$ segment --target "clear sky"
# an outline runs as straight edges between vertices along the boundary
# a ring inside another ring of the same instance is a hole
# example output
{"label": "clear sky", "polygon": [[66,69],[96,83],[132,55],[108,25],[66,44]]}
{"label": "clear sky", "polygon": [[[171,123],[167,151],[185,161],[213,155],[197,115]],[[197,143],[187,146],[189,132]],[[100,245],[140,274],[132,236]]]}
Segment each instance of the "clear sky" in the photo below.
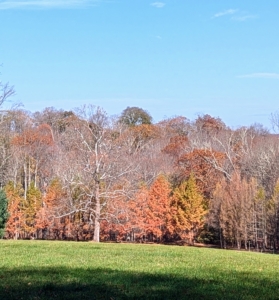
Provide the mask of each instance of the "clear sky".
{"label": "clear sky", "polygon": [[68,110],[89,103],[103,107],[110,115],[119,113],[128,106],[137,106],[149,111],[155,120],[181,115],[193,120],[200,114],[209,114],[215,117],[219,117],[228,125],[234,127],[243,125],[247,126],[256,122],[270,127],[270,113],[279,111],[279,0],[273,0],[158,0],[0,0],[0,45],[1,81],[8,81],[15,86],[16,92],[13,101],[21,102],[26,110],[35,111],[51,106]]}

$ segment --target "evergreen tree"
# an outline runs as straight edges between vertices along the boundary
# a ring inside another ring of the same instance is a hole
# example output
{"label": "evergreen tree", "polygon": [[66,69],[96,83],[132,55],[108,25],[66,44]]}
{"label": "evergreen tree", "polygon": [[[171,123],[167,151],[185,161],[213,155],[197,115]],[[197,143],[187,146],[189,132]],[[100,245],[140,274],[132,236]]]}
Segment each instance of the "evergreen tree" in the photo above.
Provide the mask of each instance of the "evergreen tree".
{"label": "evergreen tree", "polygon": [[0,190],[0,237],[1,239],[4,235],[4,232],[6,224],[7,221],[9,216],[8,211],[8,201],[5,193],[4,190]]}

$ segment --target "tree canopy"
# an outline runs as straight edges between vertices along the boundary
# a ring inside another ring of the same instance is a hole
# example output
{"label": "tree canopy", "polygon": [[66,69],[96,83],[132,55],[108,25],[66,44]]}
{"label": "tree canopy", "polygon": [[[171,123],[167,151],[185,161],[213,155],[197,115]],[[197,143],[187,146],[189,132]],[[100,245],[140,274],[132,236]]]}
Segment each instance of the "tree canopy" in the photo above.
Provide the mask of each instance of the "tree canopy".
{"label": "tree canopy", "polygon": [[119,122],[125,124],[129,126],[133,126],[145,124],[151,124],[152,122],[152,118],[150,114],[145,110],[141,108],[137,107],[127,107],[121,114],[120,119],[119,117]]}
{"label": "tree canopy", "polygon": [[[272,134],[258,124],[234,129],[227,127],[221,119],[208,115],[200,116],[192,122],[182,115],[155,124],[147,111],[138,107],[127,107],[116,121],[101,108],[90,104],[72,112],[47,108],[39,112],[33,113],[17,109],[0,111],[0,234],[6,238],[23,239],[29,238],[71,240],[94,240],[167,241],[189,240],[193,244],[197,239],[217,243],[222,246],[247,247],[249,241],[256,247],[279,247],[279,184],[279,144],[277,135]],[[0,83],[0,104],[13,94],[13,88]]]}

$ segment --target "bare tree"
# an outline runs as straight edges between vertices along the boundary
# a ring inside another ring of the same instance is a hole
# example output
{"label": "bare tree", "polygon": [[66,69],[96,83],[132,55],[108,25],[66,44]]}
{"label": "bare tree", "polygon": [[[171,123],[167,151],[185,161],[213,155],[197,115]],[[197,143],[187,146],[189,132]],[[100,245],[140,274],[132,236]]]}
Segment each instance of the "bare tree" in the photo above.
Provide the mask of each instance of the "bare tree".
{"label": "bare tree", "polygon": [[90,218],[94,225],[94,235],[93,240],[98,243],[100,239],[100,221],[105,217],[107,204],[121,193],[125,193],[125,189],[131,184],[132,175],[136,174],[136,170],[138,165],[137,152],[132,152],[122,136],[126,136],[119,123],[114,124],[102,109],[91,106],[85,106],[77,112],[79,117],[66,131],[60,146],[62,150],[61,155],[59,175],[68,187],[72,194],[78,195],[78,199],[70,198],[69,210],[67,214],[79,211],[89,213]]}
{"label": "bare tree", "polygon": [[6,83],[5,84],[0,81],[0,106],[10,97],[15,94],[14,87],[9,85],[10,84]]}
{"label": "bare tree", "polygon": [[209,223],[214,227],[219,230],[221,247],[226,247],[226,241],[236,245],[240,249],[243,242],[246,249],[248,240],[255,238],[254,222],[255,212],[254,208],[257,185],[255,180],[253,179],[249,182],[244,179],[241,179],[240,172],[233,172],[231,180],[223,180],[217,184],[210,206]]}

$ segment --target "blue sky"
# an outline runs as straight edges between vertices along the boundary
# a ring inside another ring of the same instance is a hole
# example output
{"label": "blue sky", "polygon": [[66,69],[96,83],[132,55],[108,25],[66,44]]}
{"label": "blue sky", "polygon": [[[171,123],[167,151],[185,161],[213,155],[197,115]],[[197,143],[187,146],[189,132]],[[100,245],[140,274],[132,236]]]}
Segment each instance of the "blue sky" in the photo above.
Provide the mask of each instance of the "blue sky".
{"label": "blue sky", "polygon": [[119,114],[128,106],[137,106],[148,110],[156,121],[169,117],[181,115],[193,120],[200,114],[208,114],[220,118],[230,127],[247,126],[256,122],[270,128],[270,114],[279,110],[279,0],[233,0],[164,0],[160,1],[150,0],[0,0],[0,64],[0,81],[8,81],[15,86],[16,94],[12,101],[21,102],[26,110],[35,111],[51,106],[68,110],[89,103],[102,107],[110,114]]}

